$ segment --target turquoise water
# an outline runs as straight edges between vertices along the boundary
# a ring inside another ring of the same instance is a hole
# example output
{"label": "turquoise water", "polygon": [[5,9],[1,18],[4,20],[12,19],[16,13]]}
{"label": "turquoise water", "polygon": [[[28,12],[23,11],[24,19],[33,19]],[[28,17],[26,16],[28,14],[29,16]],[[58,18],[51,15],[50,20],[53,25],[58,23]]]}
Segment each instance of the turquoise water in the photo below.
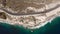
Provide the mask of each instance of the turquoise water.
{"label": "turquoise water", "polygon": [[12,26],[14,25],[10,25],[5,23],[1,23],[0,21],[0,34],[60,34],[60,17],[55,18],[54,21],[53,19],[51,23],[49,23],[42,27],[38,29],[33,30],[33,31],[32,33],[30,29],[27,29],[21,26],[16,25]]}

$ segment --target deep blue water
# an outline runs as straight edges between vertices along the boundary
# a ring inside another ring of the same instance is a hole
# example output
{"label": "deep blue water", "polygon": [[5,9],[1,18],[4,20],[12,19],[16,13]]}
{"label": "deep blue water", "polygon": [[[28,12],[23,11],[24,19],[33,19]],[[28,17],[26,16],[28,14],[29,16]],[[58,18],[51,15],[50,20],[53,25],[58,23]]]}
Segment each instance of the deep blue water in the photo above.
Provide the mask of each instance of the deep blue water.
{"label": "deep blue water", "polygon": [[55,19],[51,21],[51,24],[50,22],[44,26],[38,29],[33,30],[33,31],[32,33],[30,29],[27,29],[21,26],[15,25],[14,26],[9,24],[3,23],[0,22],[0,34],[60,34],[60,17],[59,17],[55,18]]}

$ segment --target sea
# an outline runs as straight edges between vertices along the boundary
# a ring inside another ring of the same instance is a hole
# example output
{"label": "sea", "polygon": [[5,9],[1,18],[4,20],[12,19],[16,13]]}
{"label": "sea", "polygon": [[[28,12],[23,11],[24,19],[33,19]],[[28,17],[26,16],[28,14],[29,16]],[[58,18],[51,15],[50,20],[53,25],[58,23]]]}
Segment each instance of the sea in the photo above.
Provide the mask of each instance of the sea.
{"label": "sea", "polygon": [[54,19],[50,22],[49,22],[45,25],[39,28],[35,29],[31,29],[25,28],[22,26],[16,25],[12,25],[5,23],[0,22],[0,34],[60,34],[60,17],[57,17]]}

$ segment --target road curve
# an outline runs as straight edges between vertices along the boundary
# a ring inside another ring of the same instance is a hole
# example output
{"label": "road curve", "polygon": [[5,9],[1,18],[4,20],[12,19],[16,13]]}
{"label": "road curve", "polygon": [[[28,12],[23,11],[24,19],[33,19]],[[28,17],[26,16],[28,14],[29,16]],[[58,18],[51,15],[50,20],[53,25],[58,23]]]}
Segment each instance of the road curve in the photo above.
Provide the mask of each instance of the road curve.
{"label": "road curve", "polygon": [[36,12],[28,13],[12,13],[12,12],[7,10],[3,8],[0,8],[2,10],[9,14],[18,16],[23,15],[31,15],[36,14],[47,13],[59,7],[60,7],[60,4],[59,4],[53,8],[40,12]]}

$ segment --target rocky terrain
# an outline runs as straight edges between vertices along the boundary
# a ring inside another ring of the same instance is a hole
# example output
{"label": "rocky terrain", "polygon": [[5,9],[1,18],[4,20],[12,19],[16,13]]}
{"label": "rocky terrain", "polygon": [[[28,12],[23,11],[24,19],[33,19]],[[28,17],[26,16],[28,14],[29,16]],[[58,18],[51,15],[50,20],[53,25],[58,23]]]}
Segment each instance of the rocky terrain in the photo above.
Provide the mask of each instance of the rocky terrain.
{"label": "rocky terrain", "polygon": [[[45,7],[45,5],[49,4],[53,2],[53,0],[0,0],[0,3],[3,4],[4,7],[7,7],[10,8],[16,12],[18,13],[24,13],[24,12],[28,12],[29,13],[29,12],[35,12],[32,10],[27,9],[28,7],[33,7],[37,9],[39,8]],[[23,10],[26,10],[26,11],[23,11]],[[27,10],[26,9],[27,9]]]}
{"label": "rocky terrain", "polygon": [[[22,25],[22,26],[30,29],[35,29],[35,28],[38,28],[45,25],[45,24],[47,24],[47,21],[49,21],[52,20],[54,18],[60,15],[59,11],[60,12],[60,2],[55,0],[38,0],[38,1],[37,0],[33,0],[33,1],[32,0],[0,0],[0,22],[5,22],[14,25],[17,24],[17,25]],[[37,13],[37,14],[34,14],[34,13]],[[47,10],[46,8],[48,8]],[[24,15],[25,13],[26,15]],[[40,12],[43,11],[43,12]],[[46,5],[48,5],[46,6]],[[3,6],[1,7],[1,6]],[[46,11],[48,11],[46,12]],[[15,12],[16,12],[16,13]],[[38,12],[38,13],[37,12]],[[33,13],[33,14],[32,14]]]}

